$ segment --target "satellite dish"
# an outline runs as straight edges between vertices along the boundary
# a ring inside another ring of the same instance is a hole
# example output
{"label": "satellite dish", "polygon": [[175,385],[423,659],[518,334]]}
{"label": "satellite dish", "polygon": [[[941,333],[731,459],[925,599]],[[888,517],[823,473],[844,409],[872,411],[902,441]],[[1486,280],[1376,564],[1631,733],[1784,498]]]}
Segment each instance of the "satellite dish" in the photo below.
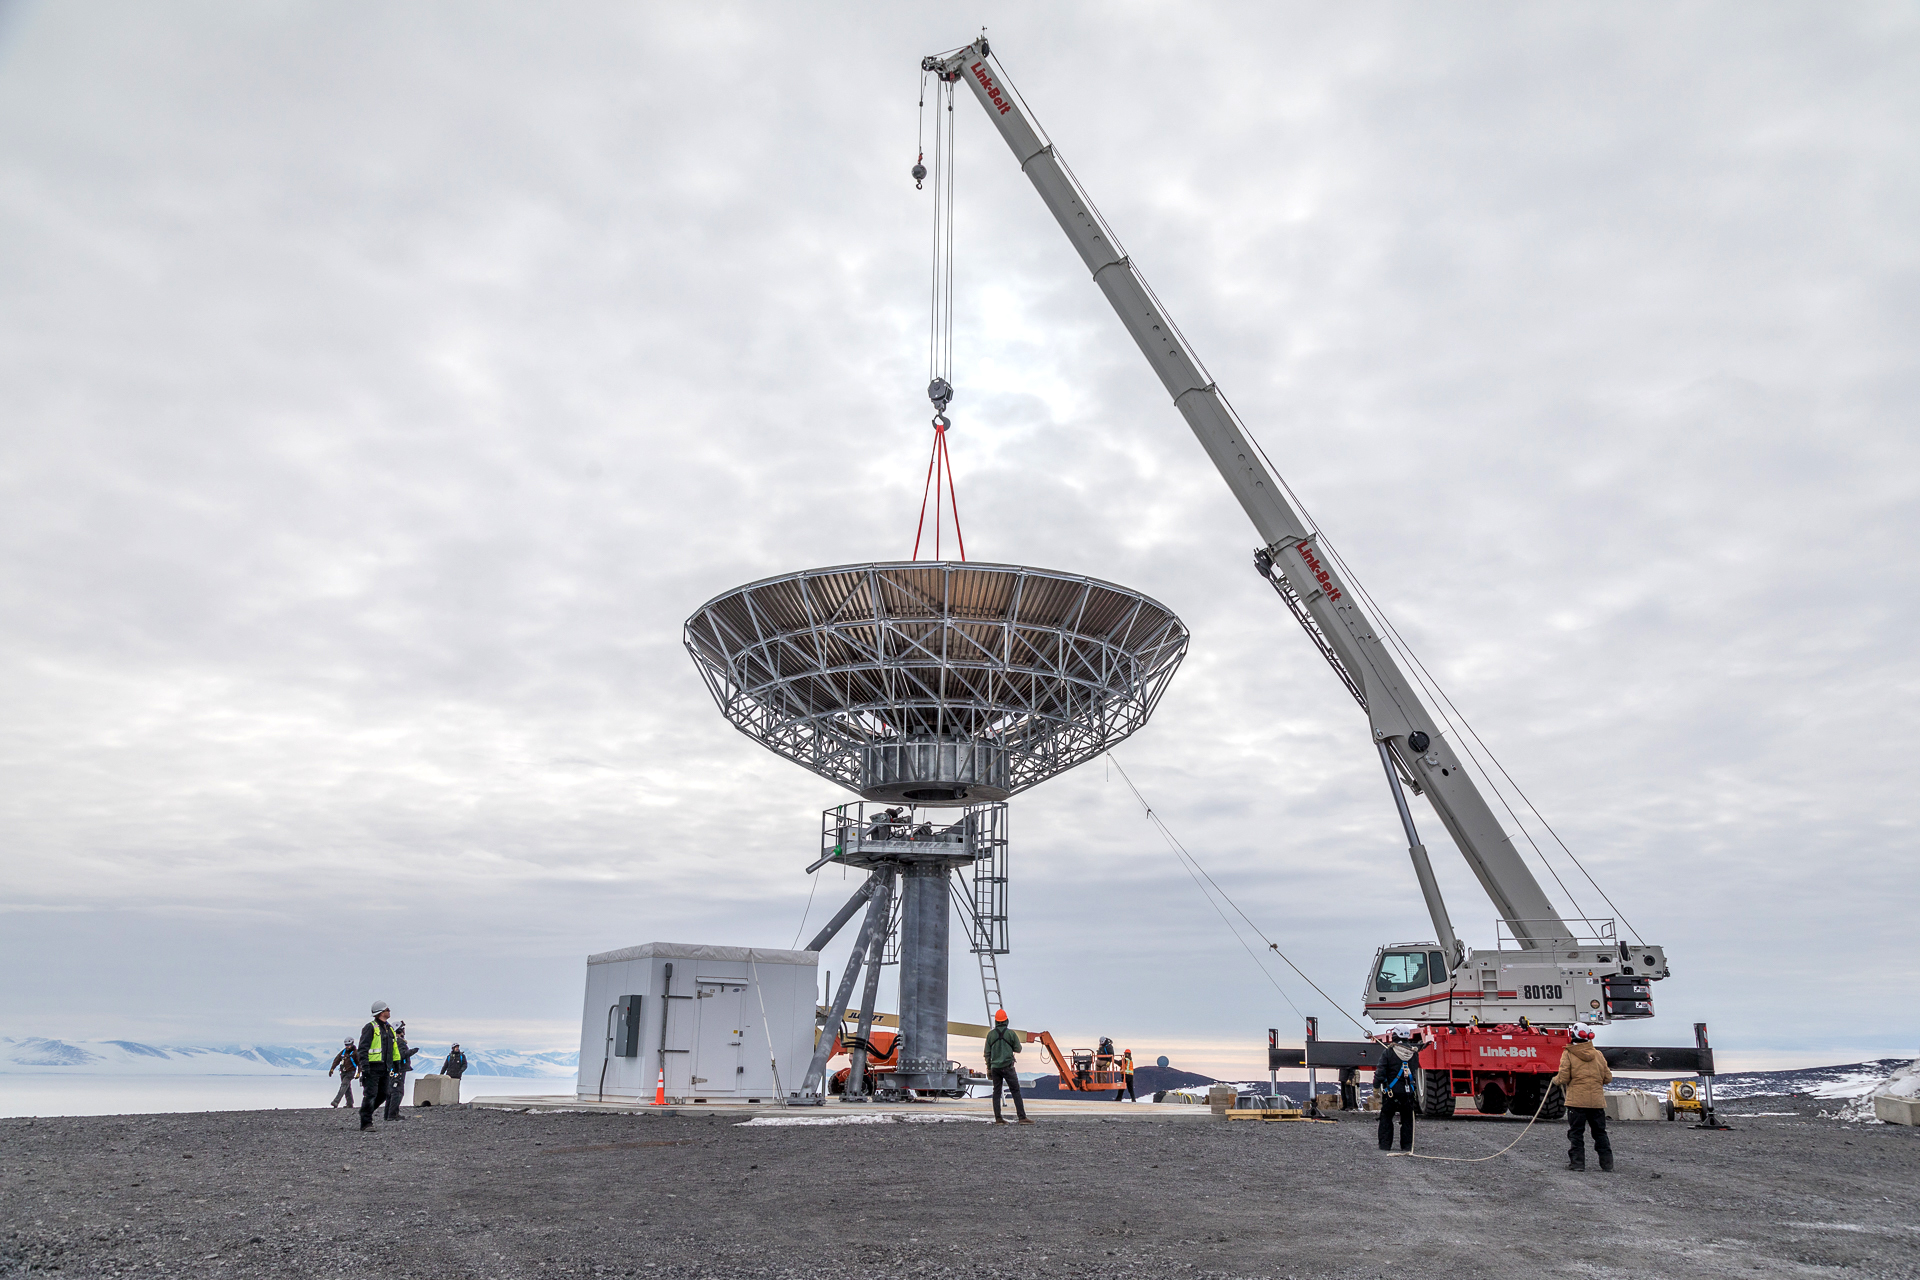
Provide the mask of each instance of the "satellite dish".
{"label": "satellite dish", "polygon": [[734,726],[769,749],[873,801],[953,806],[1003,800],[1102,753],[1143,726],[1186,652],[1190,633],[1173,612],[1142,594],[1092,578],[1036,568],[963,562],[912,561],[831,567],[793,573],[739,587],[704,604],[685,624],[685,642],[719,708]]}

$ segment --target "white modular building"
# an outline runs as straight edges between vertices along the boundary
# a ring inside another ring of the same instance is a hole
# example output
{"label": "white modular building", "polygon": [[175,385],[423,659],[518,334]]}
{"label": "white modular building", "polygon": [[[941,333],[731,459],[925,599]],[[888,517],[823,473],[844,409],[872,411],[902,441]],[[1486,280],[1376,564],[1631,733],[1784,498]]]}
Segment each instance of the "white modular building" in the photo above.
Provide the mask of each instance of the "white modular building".
{"label": "white modular building", "polygon": [[654,942],[588,956],[577,1093],[581,1099],[653,1099],[660,1072],[664,1069],[666,1096],[675,1101],[725,1100],[770,1101],[798,1089],[813,1049],[818,979],[818,952]]}

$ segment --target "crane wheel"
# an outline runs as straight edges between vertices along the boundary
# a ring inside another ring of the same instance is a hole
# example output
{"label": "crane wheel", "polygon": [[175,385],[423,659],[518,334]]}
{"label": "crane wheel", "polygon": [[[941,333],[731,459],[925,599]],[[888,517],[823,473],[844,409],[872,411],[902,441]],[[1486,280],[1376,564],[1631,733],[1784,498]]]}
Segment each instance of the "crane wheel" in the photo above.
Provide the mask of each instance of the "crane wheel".
{"label": "crane wheel", "polygon": [[1419,1072],[1419,1113],[1424,1118],[1435,1119],[1452,1117],[1455,1112],[1455,1100],[1452,1090],[1451,1074],[1448,1070],[1437,1069],[1431,1070],[1422,1068]]}

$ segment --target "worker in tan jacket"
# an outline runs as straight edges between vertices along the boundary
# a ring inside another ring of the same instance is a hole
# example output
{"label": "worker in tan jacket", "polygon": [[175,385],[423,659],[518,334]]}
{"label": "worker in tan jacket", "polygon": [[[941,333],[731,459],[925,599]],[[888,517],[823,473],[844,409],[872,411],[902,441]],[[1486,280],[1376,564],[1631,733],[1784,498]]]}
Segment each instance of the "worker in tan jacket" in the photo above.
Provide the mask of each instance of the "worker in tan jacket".
{"label": "worker in tan jacket", "polygon": [[1593,1029],[1581,1025],[1572,1030],[1573,1039],[1564,1053],[1553,1083],[1561,1087],[1564,1094],[1569,1143],[1568,1170],[1585,1171],[1583,1129],[1590,1129],[1601,1172],[1613,1172],[1613,1155],[1606,1127],[1604,1085],[1612,1079],[1612,1073],[1602,1054],[1593,1043]]}

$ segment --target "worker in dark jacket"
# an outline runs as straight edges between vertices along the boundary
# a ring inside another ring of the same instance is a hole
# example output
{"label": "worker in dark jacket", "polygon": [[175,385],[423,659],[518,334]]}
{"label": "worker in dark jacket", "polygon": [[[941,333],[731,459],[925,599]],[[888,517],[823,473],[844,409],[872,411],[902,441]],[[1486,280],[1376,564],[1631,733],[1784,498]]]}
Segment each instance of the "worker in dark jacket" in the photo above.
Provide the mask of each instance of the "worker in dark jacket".
{"label": "worker in dark jacket", "polygon": [[393,1068],[385,1115],[386,1120],[400,1120],[405,1118],[399,1113],[404,1100],[406,1077],[411,1069],[411,1057],[419,1051],[408,1046],[405,1032],[406,1024],[401,1020],[396,1026],[394,1032],[399,1054],[398,1059]]}
{"label": "worker in dark jacket", "polygon": [[390,1072],[400,1061],[399,1041],[390,1023],[390,1009],[384,1001],[375,1001],[372,1005],[372,1018],[361,1032],[357,1052],[362,1077],[361,1130],[371,1129],[374,1110],[389,1101]]}
{"label": "worker in dark jacket", "polygon": [[354,1108],[351,1086],[357,1070],[356,1050],[353,1039],[343,1039],[343,1049],[338,1053],[330,1066],[328,1074],[332,1076],[337,1068],[340,1076],[340,1086],[329,1107],[337,1107],[343,1100],[350,1111]]}
{"label": "worker in dark jacket", "polygon": [[1378,1132],[1380,1151],[1392,1150],[1394,1116],[1400,1116],[1400,1150],[1411,1151],[1414,1141],[1415,1100],[1417,1096],[1419,1046],[1405,1029],[1397,1027],[1392,1030],[1380,1064],[1373,1075],[1373,1087],[1382,1100]]}
{"label": "worker in dark jacket", "polygon": [[449,1053],[443,1063],[441,1074],[457,1080],[462,1077],[468,1065],[468,1061],[459,1044],[455,1043],[451,1047]]}
{"label": "worker in dark jacket", "polygon": [[1003,1084],[1010,1090],[1020,1125],[1033,1123],[1026,1115],[1015,1063],[1022,1046],[1019,1034],[1009,1028],[1007,1012],[1003,1009],[995,1012],[995,1024],[986,1037],[985,1054],[990,1077],[993,1083],[993,1106],[996,1124],[1006,1123],[1001,1111],[1001,1096]]}
{"label": "worker in dark jacket", "polygon": [[1340,1068],[1338,1077],[1342,1111],[1358,1110],[1357,1068],[1352,1066]]}

